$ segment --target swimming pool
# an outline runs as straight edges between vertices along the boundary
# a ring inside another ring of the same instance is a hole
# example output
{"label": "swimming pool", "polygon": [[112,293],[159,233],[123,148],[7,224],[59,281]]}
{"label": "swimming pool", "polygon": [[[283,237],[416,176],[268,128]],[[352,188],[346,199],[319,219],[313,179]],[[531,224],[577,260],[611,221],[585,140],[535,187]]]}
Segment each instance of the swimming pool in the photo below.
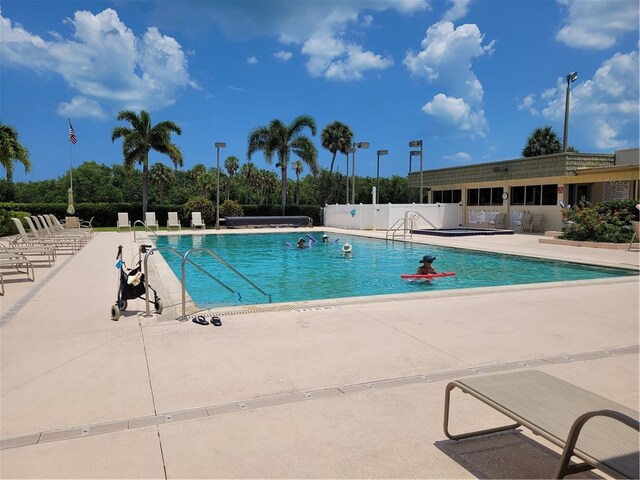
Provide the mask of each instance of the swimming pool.
{"label": "swimming pool", "polygon": [[[390,294],[423,292],[428,291],[617,277],[638,274],[631,271],[485,252],[409,243],[340,235],[338,244],[335,235],[328,244],[314,243],[312,247],[303,249],[286,246],[295,245],[301,233],[258,233],[240,234],[160,236],[157,240],[157,247],[171,246],[181,253],[194,248],[209,248],[271,296],[272,303]],[[237,293],[231,293],[191,266],[187,265],[186,289],[196,304],[202,308],[269,303],[269,298],[258,292],[207,253],[193,251],[189,257]],[[435,256],[434,268],[441,272],[449,271],[456,272],[456,276],[437,278],[431,282],[400,280],[401,273],[415,273],[421,258],[427,254]],[[160,250],[163,256],[177,277],[181,278],[181,259],[172,253]],[[353,245],[353,254],[347,258],[340,248],[345,241]],[[323,234],[314,232],[313,237],[320,240]]]}

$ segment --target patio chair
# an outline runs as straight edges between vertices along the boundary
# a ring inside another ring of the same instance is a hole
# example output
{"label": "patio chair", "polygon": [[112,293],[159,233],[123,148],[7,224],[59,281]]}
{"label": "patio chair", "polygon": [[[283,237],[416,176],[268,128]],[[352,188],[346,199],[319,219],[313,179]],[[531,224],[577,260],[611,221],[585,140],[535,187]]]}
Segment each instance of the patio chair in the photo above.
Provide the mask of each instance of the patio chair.
{"label": "patio chair", "polygon": [[178,213],[176,212],[168,212],[168,216],[167,227],[168,230],[171,230],[172,227],[176,227],[180,230],[181,230],[181,226],[180,222],[178,218]]}
{"label": "patio chair", "polygon": [[202,222],[201,212],[192,212],[191,227],[193,229],[200,228],[205,229],[206,227],[203,221]]}
{"label": "patio chair", "polygon": [[522,229],[523,232],[528,229],[530,231],[532,227],[533,217],[532,213],[527,212],[525,213],[524,213],[521,219],[521,223]]}
{"label": "patio chair", "polygon": [[131,230],[131,223],[129,219],[128,214],[127,212],[119,212],[118,214],[117,227],[117,231],[119,231],[123,228],[127,228],[127,229]]}
{"label": "patio chair", "polygon": [[146,212],[146,226],[149,228],[155,228],[157,231],[159,228],[159,224],[156,218],[156,216],[155,212]]}
{"label": "patio chair", "polygon": [[54,246],[56,250],[63,249],[69,249],[73,252],[80,250],[81,244],[77,238],[48,237],[44,235],[39,234],[32,221],[29,217],[24,217],[31,231],[31,235],[27,234],[22,223],[18,218],[12,217],[11,219],[14,223],[20,234],[12,239],[11,244],[15,246],[21,245],[38,246]]}
{"label": "patio chair", "polygon": [[503,213],[498,213],[495,217],[493,223],[495,228],[498,229],[506,229],[506,215]]}
{"label": "patio chair", "polygon": [[530,228],[530,232],[532,232],[540,230],[542,223],[542,222],[544,215],[542,214],[534,214],[531,223]]}
{"label": "patio chair", "polygon": [[628,250],[630,250],[631,249],[633,245],[635,240],[638,239],[640,242],[640,222],[638,221],[633,221],[631,222],[634,232],[631,241],[629,245]]}
{"label": "patio chair", "polygon": [[46,219],[48,217],[41,215],[36,216],[31,217],[36,227],[41,226],[41,232],[45,232],[46,236],[53,237],[77,238],[79,242],[85,244],[89,239],[84,233],[77,229],[75,231],[71,229],[65,230],[57,230],[57,228],[50,226]]}
{"label": "patio chair", "polygon": [[15,254],[25,256],[33,263],[35,260],[31,259],[32,256],[44,257],[43,261],[47,261],[48,266],[52,266],[55,262],[57,258],[55,245],[36,245],[32,246],[26,245],[18,245],[6,244],[0,241],[0,254]]}
{"label": "patio chair", "polygon": [[[576,386],[540,371],[531,370],[467,378],[450,382],[445,389],[444,422],[444,433],[449,439],[456,440],[524,427],[564,450],[554,478],[563,478],[567,475],[594,469],[598,469],[614,477],[639,478],[639,439],[640,425],[637,412]],[[472,396],[513,420],[514,424],[454,435],[449,432],[449,417],[451,392],[455,387]],[[570,464],[573,456],[583,460],[581,464]]]}
{"label": "patio chair", "polygon": [[[35,279],[35,274],[33,264],[23,255],[12,253],[0,253],[0,268],[5,268],[10,267],[14,268],[17,272],[26,274],[28,279],[33,282]],[[0,295],[4,295],[5,291],[4,286],[4,278],[2,274],[0,274]],[[20,270],[20,268],[25,268],[25,270]],[[29,274],[29,270],[31,271],[31,275]]]}

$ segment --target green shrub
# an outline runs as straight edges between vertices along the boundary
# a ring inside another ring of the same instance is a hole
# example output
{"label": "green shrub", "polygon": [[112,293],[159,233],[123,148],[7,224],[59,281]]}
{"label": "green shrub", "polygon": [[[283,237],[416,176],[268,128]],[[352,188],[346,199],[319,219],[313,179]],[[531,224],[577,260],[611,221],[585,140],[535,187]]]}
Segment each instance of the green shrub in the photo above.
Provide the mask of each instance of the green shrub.
{"label": "green shrub", "polygon": [[215,208],[212,201],[202,196],[196,196],[187,201],[183,206],[184,217],[190,221],[192,212],[201,212],[203,222],[207,225],[213,225],[215,222]]}
{"label": "green shrub", "polygon": [[245,216],[241,205],[237,202],[233,200],[225,200],[220,207],[220,217]]}
{"label": "green shrub", "polygon": [[19,233],[14,223],[11,219],[12,217],[18,218],[22,221],[22,219],[31,215],[31,213],[22,211],[13,211],[4,209],[0,209],[0,237],[7,236],[15,235]]}
{"label": "green shrub", "polygon": [[638,220],[637,200],[603,202],[594,206],[574,206],[564,212],[569,226],[560,238],[571,240],[618,243],[629,243],[633,235],[631,221]]}

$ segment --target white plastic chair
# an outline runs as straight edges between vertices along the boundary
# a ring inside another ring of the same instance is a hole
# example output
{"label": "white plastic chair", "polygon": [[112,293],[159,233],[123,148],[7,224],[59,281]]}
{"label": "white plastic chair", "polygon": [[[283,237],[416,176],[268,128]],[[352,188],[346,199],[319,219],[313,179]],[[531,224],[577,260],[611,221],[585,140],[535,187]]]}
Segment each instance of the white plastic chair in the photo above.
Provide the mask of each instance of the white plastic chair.
{"label": "white plastic chair", "polygon": [[193,229],[200,228],[205,229],[206,227],[203,221],[202,220],[201,212],[192,212],[191,227]]}
{"label": "white plastic chair", "polygon": [[159,224],[156,218],[156,216],[155,212],[147,212],[146,215],[146,222],[145,222],[148,228],[156,228],[157,231],[159,228]]}
{"label": "white plastic chair", "polygon": [[131,231],[131,223],[129,219],[128,214],[127,212],[119,212],[118,214],[117,227],[117,231],[119,231],[123,228],[127,228]]}
{"label": "white plastic chair", "polygon": [[171,228],[176,227],[180,230],[181,230],[181,226],[180,222],[178,218],[178,213],[176,212],[168,212],[168,216],[167,227],[168,230],[171,230]]}

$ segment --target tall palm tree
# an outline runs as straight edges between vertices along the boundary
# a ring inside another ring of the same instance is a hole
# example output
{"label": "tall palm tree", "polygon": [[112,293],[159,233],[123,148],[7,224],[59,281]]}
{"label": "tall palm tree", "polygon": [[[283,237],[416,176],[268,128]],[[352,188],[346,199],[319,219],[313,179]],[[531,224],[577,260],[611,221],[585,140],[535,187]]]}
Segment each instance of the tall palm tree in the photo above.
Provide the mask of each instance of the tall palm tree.
{"label": "tall palm tree", "polygon": [[229,180],[227,183],[226,195],[226,199],[229,200],[230,194],[230,187],[231,181],[233,177],[239,168],[239,161],[237,157],[233,156],[228,156],[225,162],[225,168],[229,176]]}
{"label": "tall palm tree", "polygon": [[536,129],[530,134],[527,140],[527,143],[522,152],[522,157],[531,157],[558,153],[562,151],[562,146],[558,136],[551,126],[546,126]]}
{"label": "tall palm tree", "polygon": [[29,158],[29,153],[26,147],[21,144],[18,139],[19,135],[17,129],[11,125],[0,123],[0,165],[6,169],[6,178],[9,184],[13,183],[14,162],[18,162],[23,164],[26,173],[29,173],[32,165]]}
{"label": "tall palm tree", "polygon": [[197,183],[199,177],[205,173],[206,173],[207,169],[205,165],[200,163],[194,165],[188,172],[189,177],[192,181]]}
{"label": "tall palm tree", "polygon": [[288,161],[291,153],[296,155],[310,166],[311,172],[315,175],[318,169],[317,162],[317,149],[310,139],[302,133],[305,128],[309,128],[313,136],[317,130],[315,121],[310,115],[300,115],[288,125],[277,119],[272,120],[268,126],[258,127],[249,132],[247,154],[249,160],[256,151],[263,151],[266,162],[270,164],[275,154],[278,158],[277,166],[281,168],[281,191],[282,215],[285,215],[287,193],[286,189]]}
{"label": "tall palm tree", "polygon": [[161,205],[163,202],[163,197],[164,189],[174,183],[175,177],[173,170],[161,163],[157,163],[149,168],[149,182],[158,188],[159,192],[159,198]]}
{"label": "tall palm tree", "polygon": [[296,183],[295,190],[296,204],[299,205],[299,190],[300,174],[303,172],[304,168],[303,163],[299,160],[295,160],[297,161],[293,162],[292,167],[296,175]]}
{"label": "tall palm tree", "polygon": [[333,171],[335,159],[338,151],[339,152],[346,154],[348,149],[350,148],[353,140],[353,133],[349,127],[341,122],[335,121],[325,126],[321,133],[321,145],[332,153],[332,159],[330,167],[330,172]]}
{"label": "tall palm tree", "polygon": [[217,182],[217,178],[215,174],[211,171],[204,173],[198,177],[197,183],[196,183],[198,191],[203,193],[205,197],[210,199],[212,194],[216,190]]}
{"label": "tall palm tree", "polygon": [[146,111],[142,110],[139,115],[129,109],[118,113],[117,119],[127,121],[131,124],[131,128],[127,127],[114,127],[112,134],[112,142],[119,138],[123,138],[122,148],[124,159],[124,167],[126,172],[130,172],[136,162],[141,163],[143,168],[142,175],[142,188],[143,218],[146,217],[148,197],[148,187],[149,153],[152,149],[160,153],[168,155],[176,167],[183,166],[183,156],[179,148],[171,142],[171,132],[181,135],[181,128],[173,121],[164,121],[152,126],[150,116]]}

